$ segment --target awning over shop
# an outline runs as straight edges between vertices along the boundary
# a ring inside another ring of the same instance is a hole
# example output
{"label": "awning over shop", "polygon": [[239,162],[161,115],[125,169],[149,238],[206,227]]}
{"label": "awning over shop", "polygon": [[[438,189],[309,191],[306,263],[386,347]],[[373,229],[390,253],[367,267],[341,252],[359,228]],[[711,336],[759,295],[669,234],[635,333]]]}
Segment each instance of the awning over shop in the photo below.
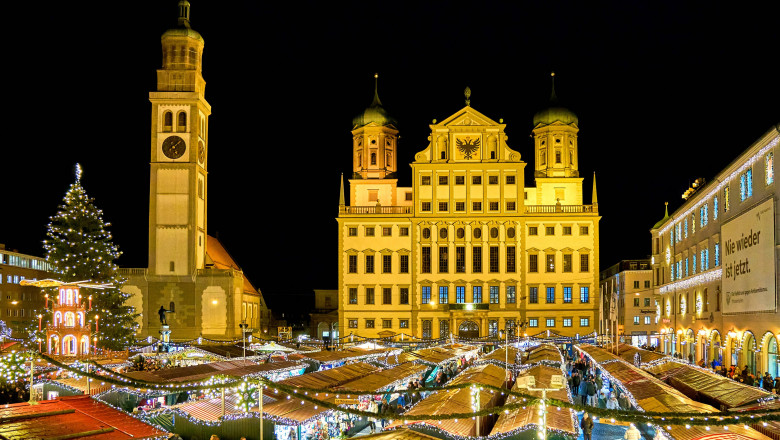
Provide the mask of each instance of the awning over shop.
{"label": "awning over shop", "polygon": [[205,380],[217,375],[224,375],[239,378],[249,376],[265,376],[279,372],[304,369],[305,365],[300,362],[287,361],[264,363],[258,363],[247,360],[236,360],[232,361],[223,361],[184,367],[176,367],[150,371],[139,371],[125,373],[128,377],[149,382],[189,382]]}
{"label": "awning over shop", "polygon": [[339,386],[335,387],[334,390],[345,391],[355,390],[359,391],[366,390],[382,391],[393,385],[404,385],[410,380],[424,374],[429,367],[424,365],[408,363],[376,372]]}

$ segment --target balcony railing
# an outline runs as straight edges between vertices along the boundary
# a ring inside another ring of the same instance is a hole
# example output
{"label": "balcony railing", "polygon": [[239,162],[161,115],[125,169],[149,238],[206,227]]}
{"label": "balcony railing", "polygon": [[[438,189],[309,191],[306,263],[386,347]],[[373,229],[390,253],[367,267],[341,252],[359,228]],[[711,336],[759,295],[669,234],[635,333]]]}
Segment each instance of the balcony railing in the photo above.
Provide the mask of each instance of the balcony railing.
{"label": "balcony railing", "polygon": [[146,275],[148,269],[144,268],[119,268],[118,271],[119,275],[124,276],[130,276],[137,275],[141,276]]}
{"label": "balcony railing", "polygon": [[538,214],[561,213],[598,213],[597,205],[525,205],[525,214]]}
{"label": "balcony railing", "polygon": [[339,215],[361,214],[363,215],[372,214],[413,214],[413,206],[380,206],[339,206]]}

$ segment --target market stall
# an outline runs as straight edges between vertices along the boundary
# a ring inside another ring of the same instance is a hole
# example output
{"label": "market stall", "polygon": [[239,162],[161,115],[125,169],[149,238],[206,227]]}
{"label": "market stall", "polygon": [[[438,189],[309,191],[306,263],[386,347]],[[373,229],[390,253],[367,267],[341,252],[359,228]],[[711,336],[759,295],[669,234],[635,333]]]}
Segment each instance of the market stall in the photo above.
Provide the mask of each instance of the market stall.
{"label": "market stall", "polygon": [[382,358],[386,358],[400,354],[403,350],[396,348],[365,348],[351,347],[342,350],[310,352],[300,353],[304,356],[304,360],[310,361],[312,365],[312,371],[319,371],[341,366],[351,362],[361,361],[365,362]]}

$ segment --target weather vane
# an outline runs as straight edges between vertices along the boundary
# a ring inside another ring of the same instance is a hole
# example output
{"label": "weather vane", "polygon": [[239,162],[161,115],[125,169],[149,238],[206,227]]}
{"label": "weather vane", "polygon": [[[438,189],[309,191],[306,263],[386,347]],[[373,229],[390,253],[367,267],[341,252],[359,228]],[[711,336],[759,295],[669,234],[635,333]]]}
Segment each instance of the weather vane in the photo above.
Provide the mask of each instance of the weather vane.
{"label": "weather vane", "polygon": [[471,90],[469,87],[466,87],[464,91],[465,101],[466,106],[470,106],[470,102]]}

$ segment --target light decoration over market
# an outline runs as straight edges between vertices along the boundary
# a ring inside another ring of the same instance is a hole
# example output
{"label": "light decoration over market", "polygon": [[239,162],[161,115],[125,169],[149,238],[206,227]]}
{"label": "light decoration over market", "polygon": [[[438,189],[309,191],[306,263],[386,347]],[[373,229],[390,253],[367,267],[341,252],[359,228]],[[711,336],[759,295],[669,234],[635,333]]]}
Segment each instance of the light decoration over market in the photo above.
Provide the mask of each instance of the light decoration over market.
{"label": "light decoration over market", "polygon": [[29,362],[30,358],[29,354],[21,352],[13,351],[1,357],[0,358],[0,378],[4,379],[6,383],[14,383],[29,378],[29,369],[25,364]]}

